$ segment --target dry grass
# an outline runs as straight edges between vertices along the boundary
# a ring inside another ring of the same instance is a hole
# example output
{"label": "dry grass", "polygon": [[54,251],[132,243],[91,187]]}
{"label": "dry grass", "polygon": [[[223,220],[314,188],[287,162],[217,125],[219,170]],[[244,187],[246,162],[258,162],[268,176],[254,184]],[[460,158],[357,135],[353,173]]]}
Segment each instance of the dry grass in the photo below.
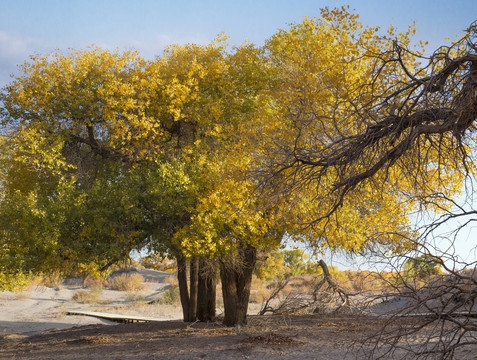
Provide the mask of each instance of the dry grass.
{"label": "dry grass", "polygon": [[55,319],[56,318],[60,319],[63,318],[67,315],[68,311],[67,307],[63,304],[57,307],[58,311],[55,315]]}
{"label": "dry grass", "polygon": [[111,289],[121,291],[131,292],[143,290],[145,286],[144,283],[145,280],[143,276],[139,274],[122,274],[122,275],[112,278],[108,281],[108,285]]}
{"label": "dry grass", "polygon": [[101,287],[94,287],[88,290],[80,290],[76,291],[72,298],[74,301],[86,304],[105,304],[109,302],[110,301],[101,300],[101,297],[103,290]]}
{"label": "dry grass", "polygon": [[73,300],[80,303],[89,304],[95,304],[99,302],[100,300],[100,294],[93,292],[85,290],[79,290],[73,295],[72,300]]}
{"label": "dry grass", "polygon": [[135,292],[128,292],[126,295],[125,300],[128,302],[136,303],[139,302],[144,302],[145,300],[145,299],[144,295],[138,294]]}
{"label": "dry grass", "polygon": [[164,282],[166,284],[168,284],[172,286],[178,286],[178,281],[177,277],[171,276],[169,277],[167,277]]}
{"label": "dry grass", "polygon": [[18,300],[25,300],[30,298],[31,297],[31,293],[27,292],[20,292],[15,295],[15,299]]}

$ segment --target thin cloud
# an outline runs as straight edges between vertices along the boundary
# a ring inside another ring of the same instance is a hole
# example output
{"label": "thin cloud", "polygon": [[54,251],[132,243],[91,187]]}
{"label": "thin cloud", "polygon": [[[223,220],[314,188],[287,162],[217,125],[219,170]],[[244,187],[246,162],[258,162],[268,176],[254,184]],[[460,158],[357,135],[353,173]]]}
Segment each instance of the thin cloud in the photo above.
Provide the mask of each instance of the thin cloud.
{"label": "thin cloud", "polygon": [[40,43],[38,40],[31,38],[24,38],[17,36],[11,35],[4,31],[0,31],[0,57],[6,59],[24,59],[37,50]]}
{"label": "thin cloud", "polygon": [[42,52],[48,47],[45,44],[37,39],[28,37],[23,37],[16,35],[14,35],[4,31],[0,31],[0,88],[11,80],[10,75],[17,73],[17,65],[21,64],[27,60],[29,56],[35,53]]}

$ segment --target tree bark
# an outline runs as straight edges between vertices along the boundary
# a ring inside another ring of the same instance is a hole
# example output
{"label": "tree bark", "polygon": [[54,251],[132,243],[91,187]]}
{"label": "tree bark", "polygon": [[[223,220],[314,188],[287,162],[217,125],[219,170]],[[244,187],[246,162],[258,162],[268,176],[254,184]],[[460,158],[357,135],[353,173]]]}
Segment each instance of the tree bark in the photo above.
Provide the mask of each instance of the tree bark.
{"label": "tree bark", "polygon": [[198,297],[197,308],[197,319],[203,322],[214,321],[216,314],[216,284],[217,270],[215,261],[207,259],[200,258],[199,263]]}
{"label": "tree bark", "polygon": [[176,257],[178,269],[178,279],[181,303],[183,312],[183,316],[184,322],[188,322],[192,320],[190,320],[190,315],[189,311],[190,307],[190,300],[187,281],[187,258],[181,254]]}
{"label": "tree bark", "polygon": [[222,260],[220,264],[221,275],[224,304],[224,318],[223,323],[227,326],[234,326],[238,324],[246,324],[247,320],[246,318],[250,293],[250,288],[252,279],[252,275],[256,262],[256,258],[257,252],[255,248],[250,246],[238,248],[238,253],[233,261],[229,259]]}
{"label": "tree bark", "polygon": [[189,311],[189,322],[194,322],[197,318],[197,309],[198,293],[198,289],[199,283],[198,285],[199,263],[199,259],[197,256],[193,256],[190,261],[190,275],[189,279],[190,283]]}

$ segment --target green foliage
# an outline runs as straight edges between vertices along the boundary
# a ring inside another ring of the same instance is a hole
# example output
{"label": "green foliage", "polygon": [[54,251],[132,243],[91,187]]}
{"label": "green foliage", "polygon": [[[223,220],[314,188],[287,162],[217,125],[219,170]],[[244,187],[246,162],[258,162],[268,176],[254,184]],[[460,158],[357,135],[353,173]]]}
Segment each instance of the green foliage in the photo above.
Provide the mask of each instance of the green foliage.
{"label": "green foliage", "polygon": [[294,249],[290,250],[283,250],[284,255],[283,260],[288,273],[293,277],[302,275],[306,273],[310,265],[307,261],[309,257],[302,249]]}
{"label": "green foliage", "polygon": [[18,272],[12,272],[9,270],[2,270],[0,267],[0,291],[21,291],[27,287],[31,282],[31,275]]}
{"label": "green foliage", "polygon": [[404,265],[404,272],[405,276],[414,279],[419,279],[423,280],[427,279],[433,275],[441,274],[442,272],[441,268],[443,263],[442,259],[433,255],[429,254],[424,254],[413,258],[408,259]]}
{"label": "green foliage", "polygon": [[275,279],[283,279],[286,275],[286,271],[284,263],[284,252],[278,250],[274,250],[262,255],[265,259],[258,259],[254,273],[258,278],[264,281],[271,281]]}
{"label": "green foliage", "polygon": [[320,273],[320,268],[311,261],[308,260],[309,256],[301,249],[291,249],[289,250],[273,250],[263,255],[264,260],[258,260],[254,274],[260,279],[264,281],[280,280],[290,277],[300,276],[306,274],[313,274]]}
{"label": "green foliage", "polygon": [[[0,273],[10,278],[23,274],[48,272],[101,274],[111,265],[127,258],[131,250],[146,250],[171,257],[181,253],[219,259],[249,245],[262,250],[279,247],[285,232],[301,238],[304,223],[327,211],[331,203],[326,194],[333,184],[327,179],[315,184],[313,170],[294,173],[284,159],[277,158],[276,144],[282,149],[312,149],[320,155],[338,133],[355,134],[364,122],[348,113],[367,97],[369,75],[375,67],[368,55],[387,50],[394,42],[377,37],[375,28],[362,28],[357,16],[342,9],[323,9],[321,19],[308,19],[277,32],[262,50],[249,43],[228,50],[225,37],[221,35],[209,45],[173,45],[153,61],[145,61],[135,52],[112,52],[94,47],[83,50],[36,55],[20,67],[20,73],[0,94],[2,125],[0,142]],[[398,192],[365,187],[355,188],[353,200],[345,199],[334,220],[314,224],[306,235],[317,246],[326,244],[335,249],[362,250],[370,239],[399,246],[403,238],[374,236],[407,230],[409,209],[396,202]],[[268,280],[300,275],[314,270],[301,249],[272,252],[256,271],[258,277]],[[296,193],[278,197],[272,205],[256,191],[257,180],[249,175],[251,170],[262,172],[269,163],[285,164],[274,189],[296,188]],[[378,87],[401,82],[398,76],[376,83]],[[303,188],[285,182],[305,178]],[[400,41],[407,43],[410,34],[403,34]],[[399,36],[390,30],[390,39]]]}
{"label": "green foliage", "polygon": [[158,303],[165,305],[178,305],[180,302],[180,296],[179,287],[174,285],[173,285],[163,292],[158,300]]}
{"label": "green foliage", "polygon": [[159,254],[150,254],[145,256],[140,259],[140,263],[144,268],[158,270],[158,271],[173,272],[177,272],[177,265],[175,260],[172,260]]}

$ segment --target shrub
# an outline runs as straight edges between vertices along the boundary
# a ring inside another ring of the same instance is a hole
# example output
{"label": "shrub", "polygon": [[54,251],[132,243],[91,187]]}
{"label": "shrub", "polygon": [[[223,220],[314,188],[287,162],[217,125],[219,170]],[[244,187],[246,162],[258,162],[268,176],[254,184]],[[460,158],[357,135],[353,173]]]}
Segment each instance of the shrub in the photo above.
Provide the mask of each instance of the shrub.
{"label": "shrub", "polygon": [[172,286],[176,286],[178,285],[178,281],[177,277],[171,276],[169,277],[167,277],[164,282],[166,284],[168,284]]}
{"label": "shrub", "polygon": [[177,286],[172,286],[166,290],[162,293],[160,298],[158,299],[158,303],[165,305],[176,305],[180,303],[180,296],[179,287]]}
{"label": "shrub", "polygon": [[54,273],[56,274],[41,275],[35,278],[34,283],[38,285],[42,285],[51,288],[58,288],[62,285],[64,281],[64,277],[59,274],[60,273]]}
{"label": "shrub", "polygon": [[106,281],[102,279],[98,279],[86,278],[83,283],[83,286],[87,288],[102,288],[106,285]]}
{"label": "shrub", "polygon": [[263,288],[259,289],[251,290],[250,295],[249,301],[250,303],[254,303],[261,304],[269,298],[271,291],[265,288]]}
{"label": "shrub", "polygon": [[109,287],[114,290],[131,292],[132,291],[139,291],[144,289],[144,277],[136,273],[131,274],[124,274],[111,278],[108,282]]}
{"label": "shrub", "polygon": [[145,299],[144,295],[139,294],[135,293],[127,292],[125,300],[128,302],[144,302],[145,300]]}
{"label": "shrub", "polygon": [[103,290],[104,284],[105,286],[105,281],[100,279],[85,279],[83,284],[84,287],[89,289],[92,292],[101,294]]}
{"label": "shrub", "polygon": [[73,295],[72,300],[73,300],[80,303],[85,303],[90,304],[99,303],[101,293],[84,290],[79,290]]}
{"label": "shrub", "polygon": [[23,290],[31,284],[31,275],[24,273],[10,273],[4,270],[6,269],[0,267],[0,291],[19,291]]}
{"label": "shrub", "polygon": [[251,289],[249,301],[251,303],[258,303],[260,304],[268,298],[270,294],[270,292],[264,284],[260,278],[259,278],[255,275],[252,276]]}

